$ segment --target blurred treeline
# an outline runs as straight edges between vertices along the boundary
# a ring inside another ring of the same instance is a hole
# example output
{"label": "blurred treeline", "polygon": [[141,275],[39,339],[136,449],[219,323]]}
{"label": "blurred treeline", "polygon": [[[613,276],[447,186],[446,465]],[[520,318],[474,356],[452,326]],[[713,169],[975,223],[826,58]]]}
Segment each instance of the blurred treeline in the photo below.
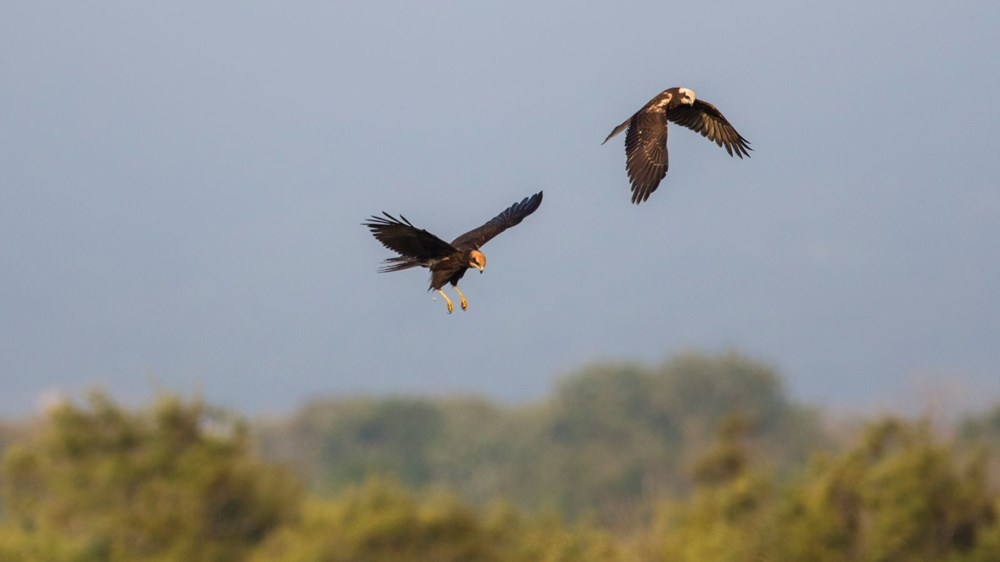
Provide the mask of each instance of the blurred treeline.
{"label": "blurred treeline", "polygon": [[736,354],[709,356],[690,354],[653,368],[630,365],[598,365],[564,379],[548,401],[508,408],[476,399],[359,399],[312,403],[286,420],[252,423],[194,400],[165,396],[148,408],[132,410],[96,393],[83,404],[58,405],[37,421],[0,424],[0,561],[550,561],[1000,561],[1000,502],[996,465],[1000,448],[1000,409],[962,421],[954,432],[925,420],[890,417],[829,425],[819,412],[790,402],[774,369]]}
{"label": "blurred treeline", "polygon": [[816,411],[791,403],[774,369],[734,353],[714,357],[691,353],[652,368],[625,364],[594,365],[561,380],[550,399],[520,407],[506,407],[476,398],[424,399],[340,399],[310,403],[288,419],[260,426],[263,455],[290,464],[306,477],[310,489],[323,494],[334,493],[372,473],[391,474],[409,488],[442,485],[478,505],[500,496],[526,510],[558,513],[575,520],[580,515],[596,515],[602,524],[618,527],[646,514],[653,501],[690,491],[690,468],[712,446],[720,421],[738,415],[750,424],[748,436],[761,462],[780,472],[801,465],[812,452],[831,446]]}

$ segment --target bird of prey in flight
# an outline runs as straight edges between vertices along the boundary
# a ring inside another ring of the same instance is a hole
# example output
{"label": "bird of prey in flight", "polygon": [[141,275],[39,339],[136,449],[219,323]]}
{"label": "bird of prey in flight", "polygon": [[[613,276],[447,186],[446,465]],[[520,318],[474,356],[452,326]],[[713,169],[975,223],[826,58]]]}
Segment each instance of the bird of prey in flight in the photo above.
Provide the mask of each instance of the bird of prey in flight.
{"label": "bird of prey in flight", "polygon": [[540,192],[512,205],[498,215],[481,226],[459,236],[449,243],[423,229],[416,228],[402,215],[397,218],[383,211],[383,217],[373,216],[362,224],[369,228],[374,237],[386,247],[401,255],[386,259],[379,272],[397,271],[419,266],[429,268],[431,273],[429,290],[437,290],[445,300],[450,315],[454,309],[453,303],[442,289],[449,282],[460,298],[461,309],[466,310],[468,305],[465,297],[458,288],[458,282],[470,268],[478,269],[482,273],[486,264],[486,259],[480,248],[490,240],[505,230],[520,223],[523,219],[534,212],[541,204],[544,193]]}

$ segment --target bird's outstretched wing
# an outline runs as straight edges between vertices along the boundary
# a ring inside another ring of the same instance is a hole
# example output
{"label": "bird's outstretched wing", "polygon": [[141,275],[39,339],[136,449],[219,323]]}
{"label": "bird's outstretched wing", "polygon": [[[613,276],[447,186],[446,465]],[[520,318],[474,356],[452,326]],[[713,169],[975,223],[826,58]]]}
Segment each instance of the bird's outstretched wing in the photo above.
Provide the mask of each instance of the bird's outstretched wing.
{"label": "bird's outstretched wing", "polygon": [[[454,247],[443,240],[425,230],[414,227],[402,214],[398,219],[387,213],[383,212],[384,217],[374,216],[362,224],[369,228],[375,238],[387,248],[398,253],[403,257],[422,262],[428,260],[441,258],[458,251]],[[389,260],[399,260],[393,257]]]}
{"label": "bird's outstretched wing", "polygon": [[539,207],[543,197],[542,191],[512,205],[495,217],[479,227],[463,234],[455,239],[451,245],[457,248],[463,248],[480,247],[505,230],[520,223],[523,219],[534,212]]}
{"label": "bird's outstretched wing", "polygon": [[638,204],[647,200],[666,174],[668,167],[667,138],[667,125],[662,112],[652,111],[640,111],[630,119],[625,141],[626,161],[626,169],[632,188],[632,203]]}
{"label": "bird's outstretched wing", "polygon": [[730,156],[736,155],[742,159],[745,156],[749,157],[749,141],[742,137],[714,105],[702,100],[696,100],[692,106],[683,105],[672,109],[667,112],[667,118],[671,121],[695,131],[706,137],[721,147],[725,147]]}

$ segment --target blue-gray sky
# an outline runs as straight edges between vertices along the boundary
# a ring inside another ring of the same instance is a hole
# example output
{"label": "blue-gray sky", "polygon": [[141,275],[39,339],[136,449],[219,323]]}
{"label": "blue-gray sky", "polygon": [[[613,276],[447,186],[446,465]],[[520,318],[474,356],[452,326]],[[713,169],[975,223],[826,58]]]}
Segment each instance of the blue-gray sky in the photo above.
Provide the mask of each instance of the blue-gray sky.
{"label": "blue-gray sky", "polygon": [[[48,393],[103,386],[124,397],[146,396],[154,388],[202,392],[210,401],[252,412],[285,412],[309,398],[336,392],[475,393],[512,401],[543,395],[555,379],[594,359],[660,360],[684,349],[738,349],[777,365],[797,397],[838,408],[886,404],[918,387],[953,389],[976,404],[1000,397],[1000,160],[997,155],[1000,5],[992,2],[595,2],[427,2],[5,2],[0,15],[0,415],[26,414]],[[385,209],[449,239],[541,188],[546,198],[539,211],[486,246],[487,272],[462,281],[471,310],[450,315],[426,288],[426,272],[374,273],[387,252],[358,223]],[[601,147],[605,134],[655,94],[669,86],[687,86],[720,108],[755,149],[750,160],[737,161],[689,130],[671,128],[669,175],[645,205],[630,205],[621,137]]]}

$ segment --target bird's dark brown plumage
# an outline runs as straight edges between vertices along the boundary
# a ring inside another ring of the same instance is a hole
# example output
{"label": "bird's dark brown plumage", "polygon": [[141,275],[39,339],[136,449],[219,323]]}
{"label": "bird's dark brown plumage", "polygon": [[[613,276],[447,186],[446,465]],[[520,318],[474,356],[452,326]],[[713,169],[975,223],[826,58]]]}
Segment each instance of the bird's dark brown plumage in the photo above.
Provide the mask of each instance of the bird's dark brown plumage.
{"label": "bird's dark brown plumage", "polygon": [[[457,288],[458,282],[470,267],[485,268],[485,258],[480,251],[481,247],[503,231],[518,224],[540,206],[544,194],[540,192],[512,205],[486,223],[455,238],[450,244],[425,230],[416,227],[401,215],[397,218],[383,211],[383,216],[373,216],[363,224],[383,246],[401,255],[386,259],[379,272],[397,271],[419,266],[429,268],[431,272],[430,290],[440,290],[449,282],[462,297],[463,310],[466,301]],[[450,300],[441,292],[448,303],[450,312],[452,308]]]}
{"label": "bird's dark brown plumage", "polygon": [[749,142],[742,137],[714,105],[701,100],[695,100],[694,106],[681,106],[671,111],[666,115],[669,120],[699,133],[713,141],[719,146],[725,148],[730,156],[749,157]]}
{"label": "bird's dark brown plumage", "polygon": [[713,104],[696,99],[694,92],[686,88],[670,88],[657,95],[630,118],[613,129],[604,143],[627,128],[625,145],[626,151],[626,168],[632,190],[632,202],[636,204],[646,201],[665,176],[669,167],[667,147],[668,120],[700,133],[726,150],[732,156],[749,157],[749,142],[739,134]]}

